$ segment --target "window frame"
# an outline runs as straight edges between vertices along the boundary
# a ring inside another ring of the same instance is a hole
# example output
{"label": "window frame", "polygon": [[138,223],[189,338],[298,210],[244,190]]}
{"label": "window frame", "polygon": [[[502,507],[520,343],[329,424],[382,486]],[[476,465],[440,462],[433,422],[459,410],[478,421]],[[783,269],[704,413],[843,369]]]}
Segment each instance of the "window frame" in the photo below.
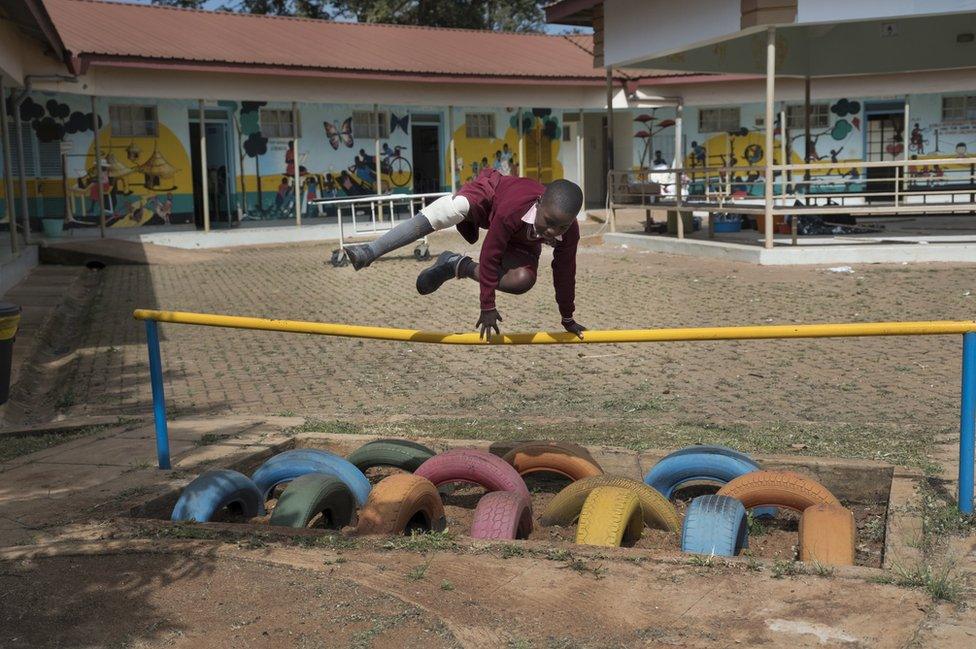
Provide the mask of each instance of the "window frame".
{"label": "window frame", "polygon": [[[830,116],[829,103],[825,102],[811,103],[810,126],[811,129],[819,129],[828,128],[830,124]],[[805,105],[801,104],[792,104],[786,106],[786,116],[787,128],[791,130],[801,130],[805,128],[803,110]]]}
{"label": "window frame", "polygon": [[[354,139],[358,138],[365,139],[387,139],[389,136],[389,116],[387,111],[379,110],[375,112],[376,118],[376,125],[373,125],[373,119],[374,111],[370,110],[352,110],[352,135]],[[376,131],[378,125],[378,136]]]}
{"label": "window frame", "polygon": [[297,125],[293,120],[293,114],[291,108],[259,108],[259,119],[262,135],[271,139],[280,139],[291,140],[301,137],[301,113],[298,112]]}
{"label": "window frame", "polygon": [[[943,122],[960,122],[976,120],[976,95],[949,95],[942,97],[942,109],[941,113]],[[961,105],[957,108],[948,108],[947,104],[955,101],[959,101]],[[947,116],[947,109],[953,113],[959,114],[952,116]]]}
{"label": "window frame", "polygon": [[[159,137],[159,122],[157,105],[149,104],[109,104],[109,121],[113,137]],[[151,111],[151,119],[141,118],[137,119],[135,111]],[[142,127],[136,128],[137,123]]]}
{"label": "window frame", "polygon": [[465,136],[469,139],[494,139],[496,135],[496,114],[492,112],[469,112],[465,114]]}
{"label": "window frame", "polygon": [[[698,132],[702,134],[717,133],[724,133],[739,130],[741,127],[741,108],[737,106],[721,106],[723,107],[699,108]],[[716,114],[720,115],[715,124],[708,124],[706,115],[711,116]],[[727,124],[721,121],[728,118]],[[731,125],[731,129],[726,127]],[[717,126],[722,128],[715,128]]]}

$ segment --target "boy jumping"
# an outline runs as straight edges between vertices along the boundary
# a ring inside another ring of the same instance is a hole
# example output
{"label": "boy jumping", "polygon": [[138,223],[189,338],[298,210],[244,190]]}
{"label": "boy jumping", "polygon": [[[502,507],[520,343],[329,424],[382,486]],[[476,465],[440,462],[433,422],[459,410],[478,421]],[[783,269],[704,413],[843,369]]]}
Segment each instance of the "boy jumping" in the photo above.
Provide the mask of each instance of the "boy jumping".
{"label": "boy jumping", "polygon": [[475,180],[464,184],[455,195],[438,198],[410,220],[400,224],[370,243],[346,246],[345,250],[354,268],[362,269],[387,252],[407,245],[433,232],[454,226],[469,243],[477,243],[480,228],[487,230],[478,263],[467,256],[448,251],[441,253],[434,264],[419,274],[416,285],[419,294],[431,294],[450,278],[470,278],[480,283],[481,314],[475,326],[485,340],[492,332],[499,334],[498,323],[502,321],[495,304],[495,290],[518,295],[525,293],[535,284],[542,242],[553,247],[553,279],[556,299],[565,329],[582,339],[585,328],[574,320],[576,253],[580,235],[576,217],[582,206],[582,191],[576,184],[566,180],[557,180],[545,186],[531,179],[504,175],[493,169],[484,169]]}

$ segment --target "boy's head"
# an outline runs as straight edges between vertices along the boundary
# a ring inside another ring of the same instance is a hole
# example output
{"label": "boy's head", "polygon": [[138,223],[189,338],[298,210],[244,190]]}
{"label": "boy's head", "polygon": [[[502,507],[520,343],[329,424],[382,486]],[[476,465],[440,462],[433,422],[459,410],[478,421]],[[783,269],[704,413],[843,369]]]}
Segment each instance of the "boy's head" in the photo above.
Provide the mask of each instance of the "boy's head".
{"label": "boy's head", "polygon": [[538,235],[548,238],[554,238],[566,232],[575,220],[582,207],[583,195],[581,188],[573,182],[563,179],[553,181],[548,185],[540,200],[537,208],[535,228]]}

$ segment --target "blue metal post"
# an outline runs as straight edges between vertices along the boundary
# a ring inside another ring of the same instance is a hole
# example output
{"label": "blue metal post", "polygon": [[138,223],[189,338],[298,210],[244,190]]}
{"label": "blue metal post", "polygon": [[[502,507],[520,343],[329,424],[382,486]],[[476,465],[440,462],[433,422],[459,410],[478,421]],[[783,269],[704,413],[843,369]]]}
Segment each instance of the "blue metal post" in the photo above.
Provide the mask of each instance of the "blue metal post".
{"label": "blue metal post", "polygon": [[146,329],[154,414],[158,463],[160,469],[171,469],[169,444],[160,349],[157,322],[153,320],[146,320]]}
{"label": "blue metal post", "polygon": [[976,333],[970,332],[964,334],[962,373],[959,473],[958,483],[958,505],[961,513],[973,514],[974,482],[974,452],[976,452],[976,395]]}

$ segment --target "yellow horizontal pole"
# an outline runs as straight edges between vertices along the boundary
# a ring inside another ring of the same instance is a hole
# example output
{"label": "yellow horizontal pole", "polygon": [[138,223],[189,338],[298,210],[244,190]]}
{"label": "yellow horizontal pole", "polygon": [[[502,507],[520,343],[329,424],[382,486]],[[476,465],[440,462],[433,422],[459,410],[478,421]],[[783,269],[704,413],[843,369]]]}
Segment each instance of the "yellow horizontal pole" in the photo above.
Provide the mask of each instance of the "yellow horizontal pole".
{"label": "yellow horizontal pole", "polygon": [[137,309],[133,312],[135,319],[184,324],[396,341],[461,345],[502,344],[522,345],[529,344],[631,343],[646,342],[810,338],[963,334],[976,331],[976,321],[928,321],[748,326],[618,330],[595,330],[585,332],[583,341],[566,332],[542,332],[493,335],[488,343],[480,339],[478,333],[452,333],[380,327],[272,319],[186,312]]}

